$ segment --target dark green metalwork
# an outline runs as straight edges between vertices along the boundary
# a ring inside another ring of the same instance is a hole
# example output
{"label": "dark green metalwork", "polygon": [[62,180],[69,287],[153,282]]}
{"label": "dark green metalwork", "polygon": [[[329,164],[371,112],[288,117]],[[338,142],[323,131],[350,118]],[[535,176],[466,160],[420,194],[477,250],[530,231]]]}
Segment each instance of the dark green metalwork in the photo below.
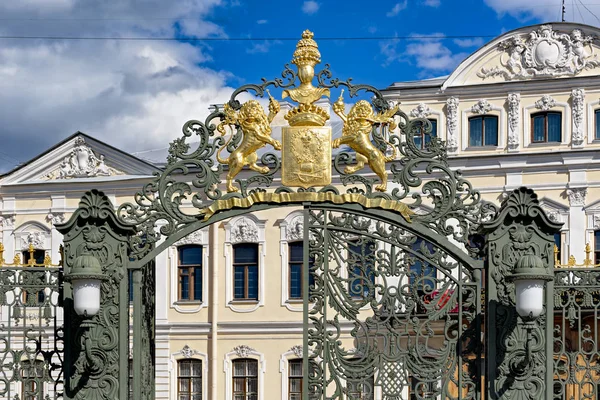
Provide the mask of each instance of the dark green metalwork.
{"label": "dark green metalwork", "polygon": [[52,267],[30,266],[14,267],[0,266],[0,304],[2,308],[0,326],[0,398],[14,400],[57,400],[63,398],[63,331],[61,309],[59,296],[61,268]]}
{"label": "dark green metalwork", "polygon": [[558,232],[561,225],[550,221],[540,206],[536,195],[531,189],[520,188],[513,191],[502,204],[499,213],[490,221],[484,224],[483,231],[486,235],[486,317],[487,369],[488,395],[490,399],[552,399],[553,360],[551,356],[553,343],[553,319],[548,317],[548,310],[553,310],[553,282],[547,282],[545,294],[545,310],[537,320],[534,327],[521,319],[515,308],[515,288],[510,278],[522,257],[534,256],[541,261],[546,273],[539,275],[543,279],[552,272],[554,261],[554,234]]}
{"label": "dark green metalwork", "polygon": [[554,269],[554,300],[553,343],[554,347],[553,368],[554,379],[553,398],[558,400],[581,399],[597,399],[599,395],[600,375],[599,321],[600,317],[600,268],[567,268],[569,269]]}
{"label": "dark green metalwork", "polygon": [[319,205],[309,205],[309,258],[316,281],[309,294],[309,303],[313,304],[305,318],[308,328],[306,364],[317,366],[309,376],[307,388],[312,398],[334,399],[343,398],[355,399],[372,398],[375,390],[379,390],[383,399],[401,399],[410,389],[412,398],[477,399],[481,393],[481,271],[483,264],[436,232],[421,224],[408,222],[396,214],[387,211],[362,210],[358,207]]}

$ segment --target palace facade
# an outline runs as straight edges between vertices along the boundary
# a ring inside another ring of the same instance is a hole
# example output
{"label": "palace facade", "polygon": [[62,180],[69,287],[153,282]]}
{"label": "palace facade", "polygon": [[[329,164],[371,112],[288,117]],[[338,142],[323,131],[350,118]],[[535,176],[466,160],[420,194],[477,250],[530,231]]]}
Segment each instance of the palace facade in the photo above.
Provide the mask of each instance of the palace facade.
{"label": "palace facade", "polygon": [[[520,28],[495,38],[463,61],[449,76],[427,80],[395,83],[382,91],[390,102],[400,103],[400,109],[413,118],[428,118],[433,128],[414,141],[425,150],[432,135],[446,141],[450,166],[460,170],[485,199],[499,204],[507,192],[524,185],[535,190],[550,218],[564,224],[556,240],[561,262],[566,263],[570,255],[582,262],[587,242],[591,245],[598,264],[600,259],[600,29],[566,22]],[[193,233],[162,253],[156,261],[156,399],[233,400],[300,399],[302,384],[302,214],[297,208],[287,207],[241,216]],[[165,154],[130,154],[119,149],[117,143],[107,144],[92,136],[77,132],[44,153],[0,177],[0,237],[4,247],[4,258],[11,260],[16,253],[27,259],[30,246],[57,261],[62,238],[54,226],[69,219],[84,192],[93,188],[103,191],[115,206],[128,202],[163,167]],[[364,398],[378,398],[378,390]],[[273,122],[283,124],[280,116]],[[23,390],[15,386],[13,394]]]}

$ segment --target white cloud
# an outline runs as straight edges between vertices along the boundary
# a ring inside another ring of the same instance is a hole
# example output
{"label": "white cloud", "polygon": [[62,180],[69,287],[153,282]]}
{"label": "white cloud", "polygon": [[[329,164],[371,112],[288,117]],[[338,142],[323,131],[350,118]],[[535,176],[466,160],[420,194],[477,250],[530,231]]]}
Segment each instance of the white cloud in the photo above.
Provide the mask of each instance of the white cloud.
{"label": "white cloud", "polygon": [[[452,71],[469,54],[463,53],[454,54],[448,47],[443,44],[443,34],[439,33],[433,33],[428,35],[416,34],[411,35],[419,38],[409,40],[403,49],[399,48],[401,40],[392,40],[380,43],[380,50],[385,58],[384,67],[394,62],[408,62],[414,64],[423,71],[420,75],[437,74]],[[425,36],[433,36],[429,39]]]}
{"label": "white cloud", "polygon": [[423,5],[431,7],[439,7],[441,3],[441,0],[423,0]]}
{"label": "white cloud", "polygon": [[485,41],[481,38],[466,38],[464,39],[456,39],[455,38],[454,43],[460,47],[464,48],[475,47],[481,47]]}
{"label": "white cloud", "polygon": [[303,13],[311,15],[317,13],[320,7],[320,5],[316,1],[310,0],[308,0],[303,2],[302,9]]}
{"label": "white cloud", "polygon": [[395,4],[393,8],[388,12],[386,14],[387,17],[392,17],[396,16],[403,10],[407,8],[408,4],[408,0],[404,0],[403,2],[399,2]]}
{"label": "white cloud", "polygon": [[258,42],[254,43],[251,47],[246,50],[246,52],[250,54],[263,53],[268,53],[273,45],[281,44],[282,42],[278,40],[264,40],[266,41]]}
{"label": "white cloud", "polygon": [[[546,0],[529,0],[525,2],[521,0],[484,0],[485,4],[493,9],[500,16],[508,14],[523,22],[535,19],[539,19],[546,22],[553,21],[561,20],[561,2],[557,0],[553,6],[548,3],[553,3]],[[600,3],[591,1],[581,1],[577,0],[572,2],[568,2],[566,9],[566,21],[571,22],[578,22],[598,26],[600,25],[600,21],[593,14],[600,17]]]}
{"label": "white cloud", "polygon": [[264,19],[260,19],[262,20],[257,20],[257,22],[256,23],[260,25],[265,24],[269,23],[268,22],[268,20]]}
{"label": "white cloud", "polygon": [[[204,119],[208,114],[208,105],[226,101],[233,90],[227,86],[228,72],[206,68],[203,64],[211,58],[208,48],[175,41],[46,41],[4,40],[0,49],[0,110],[2,151],[24,162],[76,131],[80,130],[126,151],[131,152],[167,146],[172,139],[180,136],[183,123],[190,119]],[[208,12],[218,6],[219,1],[187,1],[185,6],[159,0],[147,0],[144,4],[144,15],[140,16],[137,0],[122,0],[117,7],[114,2],[72,0],[69,7],[67,0],[56,0],[54,5],[68,8],[68,13],[38,9],[36,18],[44,19],[30,23],[22,22],[31,14],[28,8],[5,7],[8,2],[0,3],[0,15],[20,21],[2,23],[0,34],[87,36],[173,36],[176,21],[181,34],[203,36],[226,36],[221,27],[206,20]],[[120,19],[111,21],[80,21],[95,15],[106,15]],[[15,165],[0,154],[0,172]],[[78,20],[65,22],[65,18]]]}

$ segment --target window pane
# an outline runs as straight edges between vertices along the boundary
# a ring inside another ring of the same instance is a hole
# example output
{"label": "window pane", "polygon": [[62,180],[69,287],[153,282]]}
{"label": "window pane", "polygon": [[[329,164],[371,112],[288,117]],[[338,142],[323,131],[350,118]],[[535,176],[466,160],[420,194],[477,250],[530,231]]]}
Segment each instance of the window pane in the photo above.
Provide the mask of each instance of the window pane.
{"label": "window pane", "polygon": [[[437,137],[437,120],[432,120],[431,118],[429,121],[431,122],[432,126],[432,130],[430,134],[430,137]],[[426,142],[429,142],[430,140],[431,139],[426,139]]]}
{"label": "window pane", "polygon": [[202,263],[202,246],[180,246],[179,249],[179,259],[180,265],[197,265]]}
{"label": "window pane", "polygon": [[247,243],[245,244],[238,244],[233,246],[234,254],[234,263],[243,263],[258,264],[258,244],[252,243]]}
{"label": "window pane", "polygon": [[247,360],[247,372],[248,376],[254,376],[254,377],[258,376],[258,362],[255,360]]}
{"label": "window pane", "polygon": [[256,266],[249,266],[251,267],[247,267],[248,271],[248,298],[251,299],[258,299],[258,267]]}
{"label": "window pane", "polygon": [[246,391],[253,393],[257,393],[258,389],[258,385],[257,378],[247,378],[248,384],[248,390]]}
{"label": "window pane", "polygon": [[190,299],[189,294],[189,277],[187,274],[187,268],[182,268],[184,269],[180,269],[181,274],[180,277],[180,286],[181,300],[188,300]]}
{"label": "window pane", "polygon": [[182,393],[189,393],[190,378],[179,378],[179,392]]}
{"label": "window pane", "polygon": [[194,393],[201,393],[202,391],[202,379],[200,378],[194,378],[190,381],[192,382],[191,388],[191,392]]}
{"label": "window pane", "polygon": [[234,267],[234,298],[245,298],[245,267]]}
{"label": "window pane", "polygon": [[245,390],[245,378],[234,378],[234,392],[244,392]]}
{"label": "window pane", "polygon": [[129,302],[133,302],[133,293],[134,289],[133,276],[133,272],[132,270],[128,270],[128,282],[129,298]]}
{"label": "window pane", "polygon": [[192,376],[197,377],[198,377],[202,376],[202,362],[198,360],[192,360],[191,363],[192,369],[191,367],[191,372]]}
{"label": "window pane", "polygon": [[482,146],[483,144],[482,118],[471,118],[469,121],[469,146]]}
{"label": "window pane", "polygon": [[302,264],[290,264],[290,293],[289,298],[302,298]]}
{"label": "window pane", "polygon": [[294,242],[289,244],[290,261],[297,261],[302,262],[303,260],[303,242]]}
{"label": "window pane", "polygon": [[498,119],[495,117],[484,117],[484,135],[485,141],[484,145],[489,145],[498,146]]}
{"label": "window pane", "polygon": [[195,267],[194,270],[194,300],[202,300],[202,268],[200,267]]}
{"label": "window pane", "polygon": [[533,119],[533,141],[536,142],[544,142],[545,140],[545,115],[540,115],[542,116],[534,116]]}
{"label": "window pane", "polygon": [[600,139],[600,109],[599,109],[595,111],[595,139]]}
{"label": "window pane", "polygon": [[182,377],[189,377],[191,374],[191,366],[189,360],[183,360],[178,362],[179,368],[179,376]]}
{"label": "window pane", "polygon": [[302,365],[302,360],[290,360],[289,363],[289,376],[292,377],[301,377],[303,376],[303,372],[302,368],[303,364]]}
{"label": "window pane", "polygon": [[548,116],[548,142],[561,142],[561,114],[557,113],[550,113],[546,116]]}

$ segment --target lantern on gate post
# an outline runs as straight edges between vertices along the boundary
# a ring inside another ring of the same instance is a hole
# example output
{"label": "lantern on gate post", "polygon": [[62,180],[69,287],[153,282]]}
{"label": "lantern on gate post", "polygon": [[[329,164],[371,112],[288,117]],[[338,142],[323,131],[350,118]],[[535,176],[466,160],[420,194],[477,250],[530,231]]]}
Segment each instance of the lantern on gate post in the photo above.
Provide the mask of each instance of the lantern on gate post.
{"label": "lantern on gate post", "polygon": [[77,257],[69,273],[65,275],[64,280],[72,283],[73,293],[73,304],[75,312],[79,315],[88,318],[92,317],[98,313],[101,303],[101,283],[108,278],[102,271],[102,267],[99,260],[94,256],[89,254],[85,254]]}
{"label": "lantern on gate post", "polygon": [[525,357],[518,365],[519,369],[523,370],[528,367],[531,359],[531,348],[530,343],[531,337],[531,330],[536,327],[536,321],[543,311],[544,305],[544,291],[546,282],[554,280],[554,275],[545,268],[543,260],[538,256],[531,254],[520,257],[512,274],[506,278],[514,282],[515,290],[515,307],[517,312],[524,322],[527,332]]}

